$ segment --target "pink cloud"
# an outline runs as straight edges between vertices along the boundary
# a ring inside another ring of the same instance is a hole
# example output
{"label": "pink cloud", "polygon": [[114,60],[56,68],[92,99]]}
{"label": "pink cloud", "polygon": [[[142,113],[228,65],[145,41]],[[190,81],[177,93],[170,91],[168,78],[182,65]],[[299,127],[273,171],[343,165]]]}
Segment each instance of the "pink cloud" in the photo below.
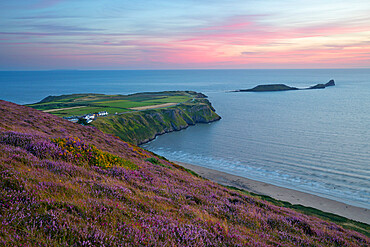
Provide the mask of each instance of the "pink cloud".
{"label": "pink cloud", "polygon": [[222,25],[218,26],[212,26],[199,29],[202,30],[229,30],[227,31],[234,30],[239,30],[243,28],[245,28],[253,24],[253,22],[238,22],[236,23],[226,23]]}
{"label": "pink cloud", "polygon": [[[244,59],[240,59],[239,62],[253,63],[257,63],[262,64],[267,62],[282,66],[287,65],[299,66],[303,67],[309,65],[327,65],[327,67],[341,67],[344,65],[348,65],[350,64],[355,67],[369,66],[370,52],[370,45],[361,49],[339,49],[335,50],[329,49],[316,49],[298,50],[286,51],[272,52],[256,53],[244,54]],[[362,62],[367,60],[368,64],[363,64]]]}
{"label": "pink cloud", "polygon": [[60,3],[61,2],[65,1],[63,0],[42,0],[37,3],[31,6],[32,9],[40,9],[52,7]]}
{"label": "pink cloud", "polygon": [[[226,66],[237,68],[242,66],[246,67],[265,66],[291,68],[323,65],[329,67],[354,66],[370,66],[370,43],[357,41],[352,43],[343,42],[342,46],[328,43],[313,44],[305,43],[305,49],[293,47],[301,47],[296,43],[298,38],[323,37],[328,37],[336,35],[346,35],[350,37],[352,33],[370,31],[370,27],[364,26],[349,27],[344,24],[332,24],[303,27],[279,27],[259,23],[255,18],[246,16],[229,20],[212,25],[204,26],[194,30],[185,30],[181,33],[163,38],[163,34],[119,33],[98,32],[94,30],[79,31],[45,32],[4,32],[0,33],[4,37],[2,45],[10,47],[18,46],[23,48],[24,54],[28,53],[29,58],[40,56],[40,63],[46,63],[47,59],[56,60],[54,64],[79,64],[86,67],[93,66],[120,66],[124,68],[128,66],[141,66],[188,67],[209,68]],[[43,1],[52,4],[56,4],[60,1]],[[243,52],[239,50],[244,46],[249,47]],[[27,41],[21,40],[21,36],[28,37]],[[297,44],[290,47],[286,44]],[[26,48],[33,46],[27,52]],[[13,38],[10,40],[4,40],[9,37]]]}
{"label": "pink cloud", "polygon": [[287,27],[259,22],[260,16],[239,16],[219,22],[215,25],[211,25],[187,32],[184,32],[184,37],[173,41],[190,45],[207,45],[208,43],[224,45],[254,46],[263,45],[270,45],[275,46],[279,43],[290,43],[294,39],[316,37],[324,37],[338,35],[343,35],[361,32],[370,31],[370,26],[363,24],[361,25],[351,26],[347,23],[333,23],[300,27]]}
{"label": "pink cloud", "polygon": [[289,29],[285,30],[285,33],[289,36],[287,37],[295,38],[314,37],[323,36],[340,35],[352,33],[356,33],[361,32],[370,31],[370,26],[361,26],[351,27],[347,26],[344,24],[331,24],[327,25],[322,25],[306,27],[297,28]]}

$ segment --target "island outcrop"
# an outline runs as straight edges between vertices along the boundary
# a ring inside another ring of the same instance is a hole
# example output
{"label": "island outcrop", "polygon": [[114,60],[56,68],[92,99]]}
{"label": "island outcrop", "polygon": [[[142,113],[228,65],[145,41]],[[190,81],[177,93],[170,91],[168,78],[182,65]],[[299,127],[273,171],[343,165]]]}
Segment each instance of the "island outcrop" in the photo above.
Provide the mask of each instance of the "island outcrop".
{"label": "island outcrop", "polygon": [[332,78],[328,83],[325,84],[325,87],[331,86],[335,86],[335,82]]}
{"label": "island outcrop", "polygon": [[329,86],[335,86],[335,82],[332,78],[330,81],[325,84],[317,84],[308,88],[304,88],[302,89],[285,85],[286,84],[273,84],[259,85],[253,88],[249,89],[243,89],[232,91],[233,92],[264,92],[281,91],[300,90],[320,89],[323,89]]}
{"label": "island outcrop", "polygon": [[259,85],[251,89],[242,90],[244,89],[238,90],[240,92],[258,92],[275,91],[281,91],[294,90],[298,90],[298,88],[288,86],[284,84],[269,84],[265,85]]}

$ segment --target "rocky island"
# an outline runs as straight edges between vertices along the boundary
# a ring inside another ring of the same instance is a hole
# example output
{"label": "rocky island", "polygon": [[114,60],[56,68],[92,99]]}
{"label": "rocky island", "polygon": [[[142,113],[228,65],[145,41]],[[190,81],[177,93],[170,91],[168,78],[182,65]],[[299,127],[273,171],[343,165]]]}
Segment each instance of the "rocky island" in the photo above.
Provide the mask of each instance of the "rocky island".
{"label": "rocky island", "polygon": [[334,80],[331,80],[325,84],[317,84],[306,89],[323,89],[329,86],[335,86],[335,84]]}
{"label": "rocky island", "polygon": [[294,87],[288,86],[284,84],[273,84],[259,85],[253,88],[249,89],[243,89],[232,91],[235,92],[264,92],[281,91],[300,90],[320,89],[323,89],[329,86],[335,86],[335,83],[333,79],[331,80],[325,84],[317,84],[308,88],[301,89]]}

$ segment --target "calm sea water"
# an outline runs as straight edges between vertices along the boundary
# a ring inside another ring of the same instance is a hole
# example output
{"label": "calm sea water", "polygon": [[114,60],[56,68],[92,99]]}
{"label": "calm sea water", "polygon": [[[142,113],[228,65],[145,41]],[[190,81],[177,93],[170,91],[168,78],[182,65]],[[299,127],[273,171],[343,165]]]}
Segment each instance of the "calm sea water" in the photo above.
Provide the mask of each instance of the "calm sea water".
{"label": "calm sea water", "polygon": [[[314,194],[370,209],[370,69],[360,69],[358,70],[199,70],[145,71],[59,71],[37,72],[0,72],[0,98],[20,104],[33,103],[49,95],[92,92],[99,93],[125,94],[146,91],[177,90],[194,90],[206,93],[223,120],[209,124],[200,124],[181,131],[160,136],[143,147],[173,160],[191,163],[241,176]],[[324,83],[333,78],[338,85],[321,90],[283,92],[247,93],[227,93],[228,90],[253,87],[258,84],[273,83],[282,83],[298,87],[305,87],[318,83]]]}

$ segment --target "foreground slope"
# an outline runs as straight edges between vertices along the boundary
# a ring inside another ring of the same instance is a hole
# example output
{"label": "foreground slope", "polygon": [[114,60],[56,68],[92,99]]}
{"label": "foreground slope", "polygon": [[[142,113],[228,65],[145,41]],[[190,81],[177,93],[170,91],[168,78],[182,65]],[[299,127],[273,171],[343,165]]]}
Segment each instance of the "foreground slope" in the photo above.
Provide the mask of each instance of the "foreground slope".
{"label": "foreground slope", "polygon": [[0,201],[0,219],[2,223],[0,230],[0,245],[67,246],[246,246],[369,246],[369,239],[363,235],[311,216],[306,216],[286,208],[279,207],[237,191],[231,190],[191,174],[181,167],[93,128],[74,124],[52,115],[4,101],[0,101],[0,182],[1,186]]}

